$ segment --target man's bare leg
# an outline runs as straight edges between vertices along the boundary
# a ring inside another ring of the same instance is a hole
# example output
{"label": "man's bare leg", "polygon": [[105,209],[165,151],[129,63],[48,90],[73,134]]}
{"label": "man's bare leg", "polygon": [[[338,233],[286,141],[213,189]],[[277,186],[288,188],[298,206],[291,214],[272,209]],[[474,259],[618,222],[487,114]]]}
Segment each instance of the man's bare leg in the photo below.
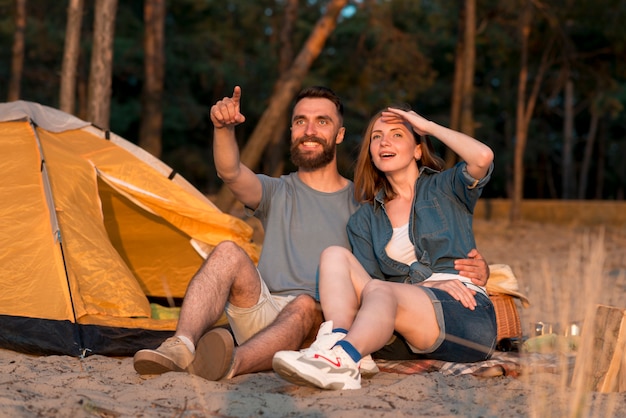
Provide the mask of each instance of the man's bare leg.
{"label": "man's bare leg", "polygon": [[[209,346],[209,355],[194,356],[190,343],[197,347],[200,338],[221,317],[227,300],[241,307],[253,307],[260,297],[261,286],[257,269],[245,251],[233,242],[226,241],[218,244],[191,280],[184,299],[175,335],[167,340],[156,350],[146,349],[138,351],[134,357],[134,369],[141,374],[159,374],[169,371],[188,371],[206,378],[219,379],[230,366],[234,344],[231,335],[224,330],[218,330],[211,334],[202,348]],[[214,357],[221,357],[214,363]]]}
{"label": "man's bare leg", "polygon": [[279,314],[272,324],[262,330],[236,349],[233,366],[231,370],[230,377],[238,375],[261,371],[272,370],[272,358],[277,351],[286,350],[298,350],[304,345],[310,345],[322,321],[322,314],[318,303],[311,297],[307,295],[300,295],[288,304]]}
{"label": "man's bare leg", "polygon": [[222,315],[227,301],[239,307],[253,307],[258,301],[261,290],[259,275],[255,265],[244,250],[233,242],[226,241],[218,244],[190,282],[182,305],[176,332],[177,337],[181,335],[188,337],[195,345],[200,338]]}

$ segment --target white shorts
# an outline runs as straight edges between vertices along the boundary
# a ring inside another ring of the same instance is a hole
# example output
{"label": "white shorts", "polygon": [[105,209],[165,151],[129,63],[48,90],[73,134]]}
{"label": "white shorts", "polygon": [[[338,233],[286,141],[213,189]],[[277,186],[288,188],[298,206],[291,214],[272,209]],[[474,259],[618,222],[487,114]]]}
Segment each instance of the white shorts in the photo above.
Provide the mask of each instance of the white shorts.
{"label": "white shorts", "polygon": [[225,308],[225,312],[238,345],[242,344],[258,332],[266,327],[274,321],[280,311],[290,302],[296,297],[292,295],[284,296],[272,295],[259,272],[259,278],[261,285],[261,290],[258,301],[254,306],[247,308],[238,307],[227,303]]}

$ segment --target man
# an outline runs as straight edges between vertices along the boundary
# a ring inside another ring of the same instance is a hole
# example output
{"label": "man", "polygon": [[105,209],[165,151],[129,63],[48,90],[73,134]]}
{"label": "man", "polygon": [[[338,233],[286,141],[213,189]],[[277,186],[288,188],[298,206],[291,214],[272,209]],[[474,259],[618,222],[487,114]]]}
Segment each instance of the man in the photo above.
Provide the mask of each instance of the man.
{"label": "man", "polygon": [[[265,231],[264,245],[257,268],[245,252],[234,243],[226,241],[217,245],[190,282],[182,305],[176,333],[155,350],[141,350],[134,355],[134,367],[139,374],[158,374],[169,371],[186,371],[212,381],[258,371],[271,370],[273,353],[283,350],[296,350],[312,339],[322,320],[321,312],[315,298],[317,264],[322,251],[333,244],[350,248],[346,231],[347,220],[357,208],[352,182],[340,175],[337,168],[336,146],[344,140],[343,105],[333,91],[323,87],[311,87],[300,92],[295,101],[291,121],[291,157],[298,170],[280,178],[257,175],[241,163],[235,135],[235,126],[246,121],[240,110],[241,90],[237,85],[232,95],[217,102],[211,109],[210,115],[214,126],[214,156],[217,173],[237,198],[261,220]],[[460,272],[484,285],[488,274],[485,261],[477,253],[470,259],[460,260]],[[238,345],[237,349],[230,333],[222,328],[210,329],[225,311]]]}

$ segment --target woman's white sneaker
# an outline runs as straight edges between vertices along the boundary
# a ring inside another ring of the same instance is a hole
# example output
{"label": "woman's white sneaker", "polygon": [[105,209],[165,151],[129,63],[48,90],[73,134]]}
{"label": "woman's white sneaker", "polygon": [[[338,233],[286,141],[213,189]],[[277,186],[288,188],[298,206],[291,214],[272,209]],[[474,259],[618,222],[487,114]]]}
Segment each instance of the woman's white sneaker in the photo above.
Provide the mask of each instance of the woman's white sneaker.
{"label": "woman's white sneaker", "polygon": [[348,354],[339,345],[329,350],[315,350],[309,349],[306,353],[293,351],[278,351],[273,358],[273,370],[284,379],[296,384],[316,387],[323,389],[361,389],[361,375],[358,364],[354,362]]}
{"label": "woman's white sneaker", "polygon": [[368,356],[363,357],[359,362],[360,371],[362,375],[368,377],[368,376],[377,374],[380,371],[376,363],[370,355],[366,355]]}

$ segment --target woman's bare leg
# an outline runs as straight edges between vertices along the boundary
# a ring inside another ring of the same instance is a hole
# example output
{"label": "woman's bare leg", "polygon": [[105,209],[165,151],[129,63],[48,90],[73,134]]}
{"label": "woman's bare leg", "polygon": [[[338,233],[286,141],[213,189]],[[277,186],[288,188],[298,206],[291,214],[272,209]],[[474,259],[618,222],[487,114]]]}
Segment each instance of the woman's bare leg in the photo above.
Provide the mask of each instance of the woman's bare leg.
{"label": "woman's bare leg", "polygon": [[362,291],[362,301],[361,306],[344,340],[351,343],[361,355],[367,355],[383,347],[393,333],[394,329],[400,333],[414,346],[418,348],[427,348],[434,344],[439,334],[439,328],[436,320],[434,308],[430,298],[420,286],[376,280],[371,280]]}
{"label": "woman's bare leg", "polygon": [[342,247],[330,247],[323,251],[320,259],[319,286],[320,300],[325,320],[332,320],[335,328],[342,328],[349,330],[360,306],[361,293],[366,284],[372,280],[371,278],[350,251]]}

